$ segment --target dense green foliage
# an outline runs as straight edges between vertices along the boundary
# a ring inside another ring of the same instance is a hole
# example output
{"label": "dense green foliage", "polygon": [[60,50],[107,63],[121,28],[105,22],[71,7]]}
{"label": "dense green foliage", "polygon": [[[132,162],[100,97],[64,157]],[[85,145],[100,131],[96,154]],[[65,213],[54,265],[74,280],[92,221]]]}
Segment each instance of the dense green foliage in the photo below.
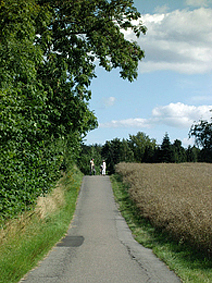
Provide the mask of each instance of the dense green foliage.
{"label": "dense green foliage", "polygon": [[112,175],[115,171],[115,165],[121,162],[155,163],[172,163],[191,162],[195,162],[202,161],[202,150],[201,150],[194,146],[193,147],[189,146],[187,149],[183,148],[181,140],[176,139],[172,145],[167,133],[165,134],[161,145],[157,145],[156,140],[151,138],[143,132],[139,132],[135,135],[129,135],[129,139],[125,139],[121,140],[118,138],[108,141],[103,145],[92,145],[88,146],[83,144],[82,147],[80,156],[78,159],[78,165],[81,170],[84,174],[89,174],[89,160],[94,157],[96,166],[98,169],[104,158],[107,164],[107,173]]}
{"label": "dense green foliage", "polygon": [[63,1],[39,0],[0,0],[0,7],[0,158],[0,220],[13,216],[35,203],[37,196],[48,193],[57,179],[61,169],[66,170],[70,163],[74,161],[78,155],[81,141],[86,134],[97,126],[97,120],[93,112],[89,110],[89,101],[91,94],[89,87],[91,81],[95,76],[95,67],[97,62],[108,71],[114,68],[119,68],[121,77],[133,81],[137,76],[137,67],[144,54],[136,42],[131,42],[125,39],[122,30],[132,29],[137,37],[146,30],[142,24],[132,25],[133,20],[137,20],[140,15],[134,7],[132,0],[83,0],[75,1],[67,0]]}
{"label": "dense green foliage", "polygon": [[200,161],[208,162],[212,162],[212,117],[210,123],[207,121],[201,120],[197,123],[193,125],[192,126],[190,130],[190,136],[194,136],[196,144],[201,148],[201,152],[199,157]]}

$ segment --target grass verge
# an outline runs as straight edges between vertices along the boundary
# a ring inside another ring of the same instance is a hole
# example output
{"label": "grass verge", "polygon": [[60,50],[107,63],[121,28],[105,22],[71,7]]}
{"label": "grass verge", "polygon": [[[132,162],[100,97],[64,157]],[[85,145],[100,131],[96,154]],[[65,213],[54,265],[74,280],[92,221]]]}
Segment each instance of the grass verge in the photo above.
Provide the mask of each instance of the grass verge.
{"label": "grass verge", "polygon": [[[0,283],[16,283],[30,270],[37,265],[37,264],[65,234],[67,231],[74,213],[77,199],[83,176],[75,167],[61,179],[58,185],[60,188],[59,193],[53,193],[50,197],[49,203],[45,199],[45,205],[38,208],[34,211],[28,212],[18,218],[7,223],[7,227],[0,232]],[[61,195],[63,196],[63,200],[61,202]],[[53,209],[48,209],[49,207],[53,207]]]}
{"label": "grass verge", "polygon": [[186,245],[185,243],[182,245],[178,242],[173,241],[169,236],[158,231],[146,220],[141,218],[137,208],[129,196],[127,188],[124,185],[119,175],[112,175],[111,178],[112,186],[116,202],[118,203],[121,212],[134,236],[137,241],[144,246],[152,249],[155,255],[166,263],[169,268],[175,272],[181,279],[185,283],[207,283],[212,282],[212,261],[203,254]]}

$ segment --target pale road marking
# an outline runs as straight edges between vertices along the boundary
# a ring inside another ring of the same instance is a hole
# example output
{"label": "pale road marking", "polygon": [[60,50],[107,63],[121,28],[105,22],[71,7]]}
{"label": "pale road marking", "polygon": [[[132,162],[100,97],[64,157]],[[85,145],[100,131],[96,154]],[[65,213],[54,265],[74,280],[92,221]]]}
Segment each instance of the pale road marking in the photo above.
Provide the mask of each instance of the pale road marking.
{"label": "pale road marking", "polygon": [[58,243],[44,260],[40,262],[39,266],[27,274],[19,283],[120,283],[178,283],[182,281],[171,271],[166,267],[164,263],[154,256],[151,250],[143,247],[135,241],[125,221],[118,210],[115,203],[109,176],[85,176],[83,182],[79,196],[75,213],[74,218],[68,231],[67,236]]}

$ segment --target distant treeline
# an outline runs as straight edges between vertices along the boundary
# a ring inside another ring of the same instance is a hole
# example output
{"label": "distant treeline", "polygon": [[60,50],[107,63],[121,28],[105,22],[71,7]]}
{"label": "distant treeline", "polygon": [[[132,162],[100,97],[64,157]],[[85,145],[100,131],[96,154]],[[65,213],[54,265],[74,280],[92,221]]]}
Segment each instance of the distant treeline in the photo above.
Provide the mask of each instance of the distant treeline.
{"label": "distant treeline", "polygon": [[95,158],[96,169],[98,174],[98,169],[102,163],[102,159],[105,159],[107,164],[107,173],[112,175],[115,171],[115,165],[121,162],[155,163],[171,163],[194,162],[212,162],[212,153],[204,148],[201,149],[195,146],[188,146],[188,148],[184,148],[181,141],[177,139],[172,144],[169,137],[167,133],[165,134],[161,145],[157,145],[156,140],[151,138],[143,132],[139,132],[135,135],[129,135],[129,139],[122,139],[116,138],[110,141],[106,141],[105,145],[100,145],[96,144],[92,145],[82,145],[82,148],[80,156],[78,159],[78,165],[81,171],[85,174],[89,174],[89,161],[91,158]]}

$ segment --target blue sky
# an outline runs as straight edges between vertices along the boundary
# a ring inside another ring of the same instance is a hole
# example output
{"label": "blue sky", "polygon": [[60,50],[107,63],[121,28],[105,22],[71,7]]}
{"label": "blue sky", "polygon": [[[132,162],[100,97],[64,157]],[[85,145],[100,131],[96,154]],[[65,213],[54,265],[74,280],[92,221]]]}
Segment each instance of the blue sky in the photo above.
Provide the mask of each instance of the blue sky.
{"label": "blue sky", "polygon": [[[188,139],[189,130],[192,124],[202,119],[210,121],[212,104],[212,0],[156,0],[152,1],[134,0],[135,5],[141,14],[141,20],[146,25],[148,30],[146,35],[142,35],[137,41],[145,53],[145,57],[139,64],[138,76],[137,80],[131,83],[120,78],[118,69],[108,73],[100,67],[96,68],[97,78],[93,80],[91,85],[92,97],[89,104],[98,119],[99,127],[88,134],[85,140],[86,144],[103,144],[107,141],[115,138],[128,139],[130,134],[135,135],[140,131],[155,139],[160,145],[166,132],[169,136],[172,143],[176,139],[180,139],[185,147],[194,143],[192,139]],[[132,32],[126,32],[125,37],[129,40],[136,40]]]}

